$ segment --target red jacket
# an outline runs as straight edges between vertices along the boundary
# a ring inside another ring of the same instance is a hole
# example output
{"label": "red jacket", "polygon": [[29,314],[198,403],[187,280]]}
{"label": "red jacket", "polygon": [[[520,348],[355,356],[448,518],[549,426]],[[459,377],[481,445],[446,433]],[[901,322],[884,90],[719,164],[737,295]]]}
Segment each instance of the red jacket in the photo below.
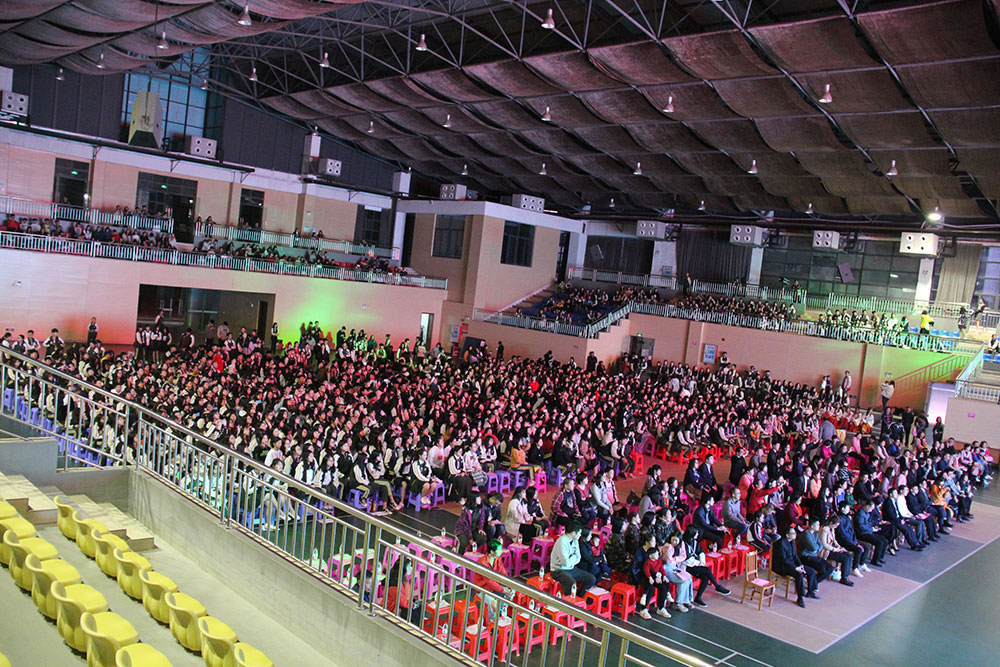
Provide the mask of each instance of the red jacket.
{"label": "red jacket", "polygon": [[[492,579],[489,579],[475,572],[473,579],[473,584],[495,593],[502,593],[504,587],[498,582]],[[491,566],[490,562],[491,554],[485,554],[478,561],[480,565],[491,569],[499,574],[506,576],[508,575],[502,559],[498,556]]]}

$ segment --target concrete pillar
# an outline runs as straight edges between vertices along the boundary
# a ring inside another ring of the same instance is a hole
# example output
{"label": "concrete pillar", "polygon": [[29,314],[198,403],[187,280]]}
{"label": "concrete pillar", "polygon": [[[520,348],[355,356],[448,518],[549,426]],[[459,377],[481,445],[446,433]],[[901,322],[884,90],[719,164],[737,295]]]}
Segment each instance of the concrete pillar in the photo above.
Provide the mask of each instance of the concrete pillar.
{"label": "concrete pillar", "polygon": [[918,271],[918,280],[915,292],[915,301],[930,301],[931,293],[931,289],[934,267],[934,258],[921,258]]}
{"label": "concrete pillar", "polygon": [[650,275],[659,276],[675,276],[677,271],[676,254],[676,242],[670,241],[655,241],[650,272]]}
{"label": "concrete pillar", "polygon": [[568,250],[567,267],[583,267],[585,262],[586,249],[587,245],[587,237],[586,233],[579,233],[571,232]]}
{"label": "concrete pillar", "polygon": [[405,229],[406,213],[396,211],[394,215],[392,243],[393,248],[398,248],[401,254],[404,241]]}
{"label": "concrete pillar", "polygon": [[753,247],[751,250],[751,255],[747,278],[747,283],[750,285],[759,285],[763,256],[763,247]]}

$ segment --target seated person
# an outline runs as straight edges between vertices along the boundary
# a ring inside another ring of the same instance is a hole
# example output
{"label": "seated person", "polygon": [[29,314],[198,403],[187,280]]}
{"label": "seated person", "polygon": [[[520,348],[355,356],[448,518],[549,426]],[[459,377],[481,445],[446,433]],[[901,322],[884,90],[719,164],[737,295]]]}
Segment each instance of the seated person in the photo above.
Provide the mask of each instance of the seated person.
{"label": "seated person", "polygon": [[796,549],[796,542],[798,534],[794,527],[789,526],[784,533],[783,537],[773,544],[772,551],[772,570],[779,575],[794,578],[798,606],[805,608],[804,597],[820,599],[816,592],[817,583],[816,576],[816,571],[802,562]]}
{"label": "seated person", "polygon": [[582,528],[579,522],[572,520],[567,524],[565,533],[558,538],[553,548],[550,559],[550,564],[552,577],[561,585],[564,595],[571,595],[574,588],[578,591],[586,591],[595,585],[596,579],[594,575],[580,567],[581,555],[579,541],[582,534]]}

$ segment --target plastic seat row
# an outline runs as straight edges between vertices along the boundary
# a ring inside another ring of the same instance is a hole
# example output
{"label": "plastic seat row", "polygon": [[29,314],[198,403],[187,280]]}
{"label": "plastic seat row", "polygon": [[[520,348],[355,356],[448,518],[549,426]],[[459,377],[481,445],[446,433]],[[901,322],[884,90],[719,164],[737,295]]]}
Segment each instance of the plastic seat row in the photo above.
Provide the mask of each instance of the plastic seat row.
{"label": "plastic seat row", "polygon": [[[121,589],[131,598],[142,601],[144,609],[159,623],[169,626],[172,634],[179,644],[190,651],[201,654],[207,667],[230,667],[236,665],[254,667],[273,667],[273,663],[259,650],[237,640],[237,635],[222,621],[208,615],[204,606],[192,596],[179,592],[177,585],[165,575],[154,571],[148,560],[132,551],[125,541],[108,533],[107,528],[94,519],[83,519],[75,509],[55,498],[59,514],[57,523],[61,532],[69,539],[75,540],[83,553],[96,561],[101,570],[110,577],[116,578]],[[112,633],[112,639],[118,638]]]}
{"label": "plastic seat row", "polygon": [[56,627],[66,644],[76,651],[87,653],[88,667],[109,667],[141,665],[145,667],[169,667],[170,661],[153,647],[139,642],[138,634],[127,620],[110,611],[107,601],[99,591],[84,583],[78,570],[69,563],[61,559],[55,546],[37,536],[34,526],[18,515],[9,504],[0,501],[0,528],[3,532],[3,561],[15,583],[24,590],[31,592],[33,602],[43,615],[56,622]]}

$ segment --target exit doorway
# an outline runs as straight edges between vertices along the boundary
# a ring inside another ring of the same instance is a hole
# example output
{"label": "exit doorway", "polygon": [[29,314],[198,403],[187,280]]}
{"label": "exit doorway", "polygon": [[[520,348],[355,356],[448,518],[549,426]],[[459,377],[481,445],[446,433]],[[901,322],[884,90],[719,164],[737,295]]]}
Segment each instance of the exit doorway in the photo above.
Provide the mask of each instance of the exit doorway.
{"label": "exit doorway", "polygon": [[419,340],[424,346],[429,348],[432,336],[434,316],[432,313],[422,313],[421,316]]}
{"label": "exit doorway", "polygon": [[635,336],[631,336],[629,351],[629,355],[638,355],[647,359],[652,357],[655,341],[654,339],[644,336],[639,335]]}

